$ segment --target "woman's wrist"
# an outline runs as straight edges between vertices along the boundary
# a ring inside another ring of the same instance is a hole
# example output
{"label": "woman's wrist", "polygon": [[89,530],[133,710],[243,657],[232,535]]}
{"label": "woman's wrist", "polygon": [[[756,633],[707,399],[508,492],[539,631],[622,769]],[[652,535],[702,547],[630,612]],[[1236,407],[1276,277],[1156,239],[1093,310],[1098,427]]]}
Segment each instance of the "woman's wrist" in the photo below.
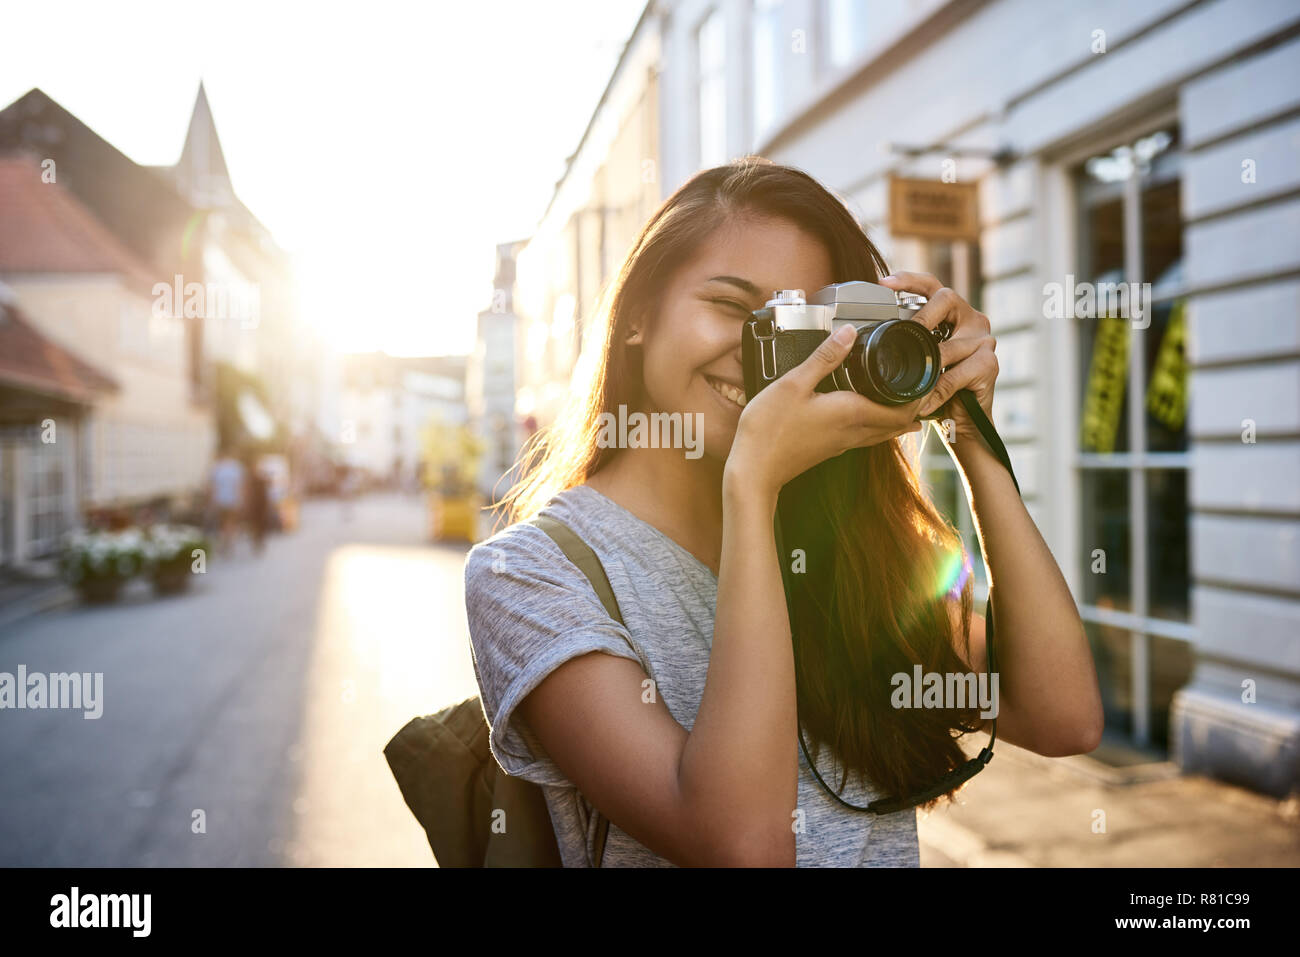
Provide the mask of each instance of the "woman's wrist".
{"label": "woman's wrist", "polygon": [[972,468],[979,470],[989,463],[998,464],[996,457],[972,424],[968,429],[953,429],[953,433],[948,442],[955,459],[964,472]]}
{"label": "woman's wrist", "polygon": [[950,446],[959,469],[973,495],[987,494],[991,490],[1004,486],[1019,500],[1010,474],[996,455],[979,436],[961,437]]}
{"label": "woman's wrist", "polygon": [[723,487],[723,498],[724,512],[740,511],[765,516],[769,521],[775,517],[779,488],[775,488],[738,457],[729,457],[724,468]]}

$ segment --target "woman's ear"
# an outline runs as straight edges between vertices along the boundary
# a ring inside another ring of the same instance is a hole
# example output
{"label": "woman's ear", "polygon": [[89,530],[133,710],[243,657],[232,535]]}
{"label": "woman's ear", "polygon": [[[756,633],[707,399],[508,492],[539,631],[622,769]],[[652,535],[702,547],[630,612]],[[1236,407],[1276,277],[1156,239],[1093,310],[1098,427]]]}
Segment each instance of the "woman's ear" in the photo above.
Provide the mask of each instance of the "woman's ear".
{"label": "woman's ear", "polygon": [[643,343],[641,327],[637,326],[632,326],[629,330],[625,338],[626,345],[642,345]]}

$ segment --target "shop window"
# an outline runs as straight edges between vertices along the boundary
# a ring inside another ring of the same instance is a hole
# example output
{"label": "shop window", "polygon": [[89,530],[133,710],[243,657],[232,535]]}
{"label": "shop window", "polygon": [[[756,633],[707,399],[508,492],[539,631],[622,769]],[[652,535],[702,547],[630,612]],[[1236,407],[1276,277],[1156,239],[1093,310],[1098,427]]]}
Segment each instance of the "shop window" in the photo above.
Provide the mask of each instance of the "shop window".
{"label": "shop window", "polygon": [[1102,682],[1108,729],[1127,732],[1139,746],[1167,747],[1167,716],[1171,696],[1190,676],[1189,618],[1187,397],[1186,326],[1182,279],[1181,162],[1177,129],[1170,126],[1093,156],[1075,170],[1080,226],[1073,319],[1078,365],[1078,458],[1081,585],[1079,599]]}
{"label": "shop window", "polygon": [[73,439],[70,434],[63,443],[41,441],[41,429],[33,427],[26,429],[26,439],[21,458],[25,459],[27,470],[25,488],[29,523],[26,558],[48,558],[57,553],[62,535],[69,526],[66,506],[67,480],[65,476],[68,456],[63,453]]}

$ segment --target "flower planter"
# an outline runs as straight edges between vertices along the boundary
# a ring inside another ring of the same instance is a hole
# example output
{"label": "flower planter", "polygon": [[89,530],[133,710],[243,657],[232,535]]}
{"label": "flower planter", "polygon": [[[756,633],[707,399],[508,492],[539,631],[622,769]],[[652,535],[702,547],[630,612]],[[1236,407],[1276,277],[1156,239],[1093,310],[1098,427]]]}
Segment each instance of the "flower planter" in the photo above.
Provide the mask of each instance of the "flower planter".
{"label": "flower planter", "polygon": [[200,530],[189,526],[158,524],[145,529],[130,528],[119,531],[76,532],[68,537],[62,561],[66,581],[76,587],[85,602],[102,603],[117,601],[124,582],[137,576],[148,577],[156,595],[175,594],[189,590],[191,574],[204,568],[194,566],[195,555],[209,548]]}
{"label": "flower planter", "polygon": [[116,602],[120,596],[123,579],[116,577],[104,577],[102,578],[86,578],[77,584],[77,588],[82,600],[88,603],[97,604]]}
{"label": "flower planter", "polygon": [[161,595],[179,594],[188,590],[190,583],[190,574],[188,566],[180,568],[166,568],[156,570],[151,577],[154,593]]}

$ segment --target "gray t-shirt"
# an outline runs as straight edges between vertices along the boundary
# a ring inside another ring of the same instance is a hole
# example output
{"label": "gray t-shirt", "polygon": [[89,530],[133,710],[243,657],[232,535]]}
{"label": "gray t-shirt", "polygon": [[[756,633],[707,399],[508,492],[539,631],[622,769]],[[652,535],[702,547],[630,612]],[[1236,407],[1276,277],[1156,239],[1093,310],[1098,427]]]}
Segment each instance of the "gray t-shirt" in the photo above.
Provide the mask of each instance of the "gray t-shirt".
{"label": "gray t-shirt", "polygon": [[[489,727],[491,751],[505,772],[542,785],[566,868],[590,866],[596,823],[589,804],[552,760],[515,708],[559,664],[596,650],[639,661],[675,720],[690,731],[705,688],[713,631],[718,580],[711,570],[670,538],[587,485],[559,493],[543,511],[569,526],[593,549],[603,565],[626,623],[623,627],[610,618],[585,576],[541,529],[525,523],[507,528],[470,550],[465,567],[466,603],[475,671]],[[799,759],[798,808],[803,811],[802,830],[796,832],[796,866],[920,866],[915,808],[881,816],[840,806],[811,775],[796,738],[790,742]],[[610,822],[602,866],[674,866]],[[851,804],[862,805],[885,795],[852,773],[841,796]],[[834,788],[843,773],[827,747],[817,757],[818,772]]]}

